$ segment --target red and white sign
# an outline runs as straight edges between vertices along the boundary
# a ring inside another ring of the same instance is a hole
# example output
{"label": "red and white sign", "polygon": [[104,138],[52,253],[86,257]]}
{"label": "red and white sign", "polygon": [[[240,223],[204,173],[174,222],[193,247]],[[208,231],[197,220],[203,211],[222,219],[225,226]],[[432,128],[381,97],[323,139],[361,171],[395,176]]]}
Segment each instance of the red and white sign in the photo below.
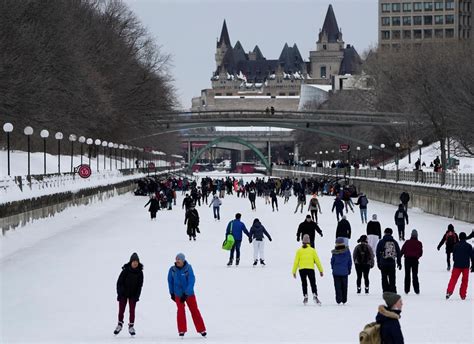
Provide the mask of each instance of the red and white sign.
{"label": "red and white sign", "polygon": [[153,148],[151,147],[144,147],[143,150],[144,148],[144,152],[152,152]]}
{"label": "red and white sign", "polygon": [[150,171],[154,171],[155,169],[155,164],[153,162],[149,162],[148,165],[148,170]]}
{"label": "red and white sign", "polygon": [[340,147],[340,151],[342,152],[349,151],[350,149],[350,145],[346,144],[341,144]]}
{"label": "red and white sign", "polygon": [[92,172],[90,166],[86,164],[82,164],[84,165],[80,165],[78,169],[78,173],[80,177],[85,179],[89,178]]}

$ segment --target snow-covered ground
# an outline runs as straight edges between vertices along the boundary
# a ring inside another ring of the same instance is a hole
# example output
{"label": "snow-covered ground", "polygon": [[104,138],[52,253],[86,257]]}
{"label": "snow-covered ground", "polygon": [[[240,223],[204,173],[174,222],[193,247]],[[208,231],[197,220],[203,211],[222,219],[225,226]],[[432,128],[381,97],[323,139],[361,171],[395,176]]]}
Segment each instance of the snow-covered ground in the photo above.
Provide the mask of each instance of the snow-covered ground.
{"label": "snow-covered ground", "polygon": [[[380,274],[377,269],[371,270],[371,291],[369,295],[355,293],[355,270],[349,278],[349,304],[339,307],[335,302],[334,290],[329,261],[334,242],[336,219],[330,211],[332,197],[321,197],[322,212],[319,222],[325,237],[316,239],[316,247],[325,271],[324,278],[316,277],[322,306],[303,306],[300,281],[292,279],[291,272],[294,255],[300,245],[295,239],[296,228],[306,214],[294,214],[295,196],[286,205],[280,200],[280,211],[272,213],[270,206],[264,206],[264,199],[257,199],[257,212],[251,212],[248,200],[225,196],[221,210],[222,222],[215,222],[208,206],[197,207],[201,217],[201,231],[196,242],[189,242],[185,231],[183,211],[179,205],[171,211],[160,211],[156,222],[151,222],[144,206],[148,198],[127,194],[97,204],[69,209],[50,219],[43,219],[11,232],[0,239],[1,310],[0,319],[0,343],[116,343],[130,340],[125,328],[116,338],[112,333],[116,323],[117,306],[115,284],[123,264],[127,262],[132,252],[137,252],[144,266],[145,282],[137,310],[135,343],[183,343],[176,334],[176,306],[169,298],[166,279],[168,270],[178,252],[184,252],[196,275],[195,293],[208,330],[208,343],[358,343],[358,334],[365,324],[374,320],[378,304],[382,304]],[[453,223],[457,231],[470,232],[473,225],[423,213],[411,208],[409,230],[416,228],[425,247],[420,264],[421,295],[403,294],[403,272],[397,270],[397,286],[405,301],[401,323],[406,343],[473,343],[473,280],[468,292],[468,300],[461,301],[457,291],[448,302],[444,297],[450,273],[445,270],[445,253],[435,249],[448,224]],[[244,240],[240,267],[227,268],[228,252],[221,249],[226,224],[238,210],[243,214],[242,219],[248,228],[257,216],[273,237],[273,242],[266,242],[266,268],[252,268],[252,247]],[[383,227],[393,226],[394,206],[369,201],[369,214],[377,213]],[[347,215],[353,226],[352,249],[356,240],[365,230],[356,211]],[[188,333],[183,341],[203,341],[196,332],[188,313]],[[183,201],[179,194],[178,205]]]}

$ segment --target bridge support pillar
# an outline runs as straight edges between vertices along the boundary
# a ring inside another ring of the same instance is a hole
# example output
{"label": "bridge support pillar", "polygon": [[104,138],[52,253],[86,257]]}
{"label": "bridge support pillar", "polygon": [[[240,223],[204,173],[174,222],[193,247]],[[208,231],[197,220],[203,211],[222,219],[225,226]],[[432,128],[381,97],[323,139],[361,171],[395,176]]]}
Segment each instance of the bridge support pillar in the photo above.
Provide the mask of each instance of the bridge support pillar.
{"label": "bridge support pillar", "polygon": [[243,150],[240,150],[240,161],[245,161],[245,150],[241,149]]}
{"label": "bridge support pillar", "polygon": [[294,160],[295,162],[299,161],[299,148],[298,144],[295,143],[294,148]]}
{"label": "bridge support pillar", "polygon": [[268,149],[268,163],[271,167],[272,162],[271,149],[271,141],[269,140],[267,145]]}
{"label": "bridge support pillar", "polygon": [[191,150],[192,144],[191,146],[191,141],[186,142],[188,143],[187,152],[188,150],[188,166],[190,167],[192,166],[189,166],[191,162]]}

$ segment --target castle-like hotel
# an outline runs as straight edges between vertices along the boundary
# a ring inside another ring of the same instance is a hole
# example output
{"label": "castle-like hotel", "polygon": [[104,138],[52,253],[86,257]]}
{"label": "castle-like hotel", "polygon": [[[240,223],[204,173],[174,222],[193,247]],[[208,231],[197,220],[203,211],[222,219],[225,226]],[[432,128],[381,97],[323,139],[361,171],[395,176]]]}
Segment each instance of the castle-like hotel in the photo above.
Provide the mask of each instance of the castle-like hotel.
{"label": "castle-like hotel", "polygon": [[270,60],[265,58],[257,45],[252,51],[246,53],[239,41],[232,47],[225,19],[215,53],[216,69],[211,79],[212,89],[201,90],[201,96],[192,99],[192,111],[239,109],[263,109],[272,106],[280,110],[295,110],[301,105],[300,98],[304,89],[303,85],[310,85],[319,92],[327,92],[331,87],[331,82],[335,76],[360,73],[361,59],[353,46],[344,44],[341,31],[338,26],[332,5],[329,5],[323,26],[319,33],[315,51],[310,51],[309,61],[304,61],[296,45],[290,46],[285,44],[279,58]]}

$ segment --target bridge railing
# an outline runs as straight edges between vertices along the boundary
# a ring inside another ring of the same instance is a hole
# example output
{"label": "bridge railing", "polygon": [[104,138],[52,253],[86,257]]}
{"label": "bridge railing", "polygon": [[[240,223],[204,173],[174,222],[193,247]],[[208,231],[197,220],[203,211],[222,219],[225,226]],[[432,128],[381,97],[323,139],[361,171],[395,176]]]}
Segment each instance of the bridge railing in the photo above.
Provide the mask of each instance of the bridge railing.
{"label": "bridge railing", "polygon": [[384,180],[396,182],[429,185],[451,188],[464,189],[470,189],[474,190],[474,174],[470,173],[447,173],[444,185],[442,185],[442,178],[441,173],[420,171],[407,171],[385,170],[335,168],[321,167],[293,166],[287,166],[275,165],[272,170],[294,172],[298,172],[311,175],[338,177],[348,177],[356,179],[361,179]]}

